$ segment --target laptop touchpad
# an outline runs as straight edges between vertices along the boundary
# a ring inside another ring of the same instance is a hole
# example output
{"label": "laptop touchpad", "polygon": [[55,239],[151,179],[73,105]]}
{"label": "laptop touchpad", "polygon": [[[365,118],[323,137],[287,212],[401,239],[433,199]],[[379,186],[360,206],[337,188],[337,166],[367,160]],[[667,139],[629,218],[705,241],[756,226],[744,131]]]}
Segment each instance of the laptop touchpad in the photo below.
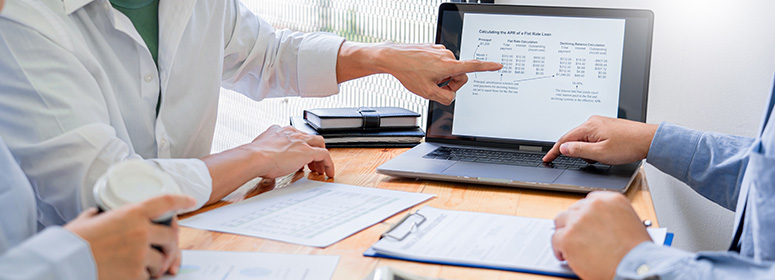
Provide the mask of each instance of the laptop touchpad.
{"label": "laptop touchpad", "polygon": [[446,169],[442,174],[448,175],[472,177],[473,178],[481,177],[493,179],[503,179],[517,181],[543,183],[551,183],[564,172],[561,170],[555,169],[515,166],[501,165],[480,163],[462,162],[458,162]]}

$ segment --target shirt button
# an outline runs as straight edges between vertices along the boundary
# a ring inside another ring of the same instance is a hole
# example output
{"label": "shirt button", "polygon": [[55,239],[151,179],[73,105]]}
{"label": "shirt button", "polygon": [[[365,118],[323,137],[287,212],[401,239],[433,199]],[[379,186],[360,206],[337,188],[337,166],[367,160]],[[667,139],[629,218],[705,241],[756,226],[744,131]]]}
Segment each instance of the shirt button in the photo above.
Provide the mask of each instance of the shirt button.
{"label": "shirt button", "polygon": [[167,145],[167,141],[166,138],[162,138],[160,141],[160,145],[162,146],[166,146]]}
{"label": "shirt button", "polygon": [[636,274],[639,276],[641,276],[648,273],[649,271],[650,270],[648,265],[646,264],[641,264],[636,270]]}
{"label": "shirt button", "polygon": [[153,79],[153,75],[149,74],[146,74],[144,78],[145,82],[149,82],[153,81],[154,77]]}

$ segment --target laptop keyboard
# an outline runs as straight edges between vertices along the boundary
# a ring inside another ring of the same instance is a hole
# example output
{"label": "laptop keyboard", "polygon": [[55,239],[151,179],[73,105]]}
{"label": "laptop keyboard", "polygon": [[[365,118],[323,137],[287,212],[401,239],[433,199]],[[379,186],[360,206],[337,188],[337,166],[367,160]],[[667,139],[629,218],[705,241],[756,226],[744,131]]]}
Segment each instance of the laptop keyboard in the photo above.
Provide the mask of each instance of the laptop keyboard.
{"label": "laptop keyboard", "polygon": [[609,169],[611,165],[595,164],[588,164],[585,160],[563,156],[560,156],[550,163],[543,162],[543,154],[524,152],[517,152],[490,150],[475,149],[452,147],[440,147],[435,150],[423,156],[423,158],[437,159],[468,162],[475,162],[533,167],[541,167],[563,169],[586,169],[594,167],[597,171],[604,171]]}

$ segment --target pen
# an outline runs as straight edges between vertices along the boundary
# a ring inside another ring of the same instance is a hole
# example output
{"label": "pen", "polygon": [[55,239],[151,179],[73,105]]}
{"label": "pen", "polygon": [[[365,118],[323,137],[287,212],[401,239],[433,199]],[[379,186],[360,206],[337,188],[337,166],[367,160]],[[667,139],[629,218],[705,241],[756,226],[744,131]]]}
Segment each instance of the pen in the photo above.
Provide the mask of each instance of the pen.
{"label": "pen", "polygon": [[438,84],[438,87],[443,87],[448,85],[451,79],[449,79],[447,80],[442,82]]}
{"label": "pen", "polygon": [[[647,219],[648,220],[643,220],[642,222],[645,227],[647,227],[647,228],[652,226],[652,221],[651,221]],[[555,228],[554,226],[550,229],[554,230]]]}

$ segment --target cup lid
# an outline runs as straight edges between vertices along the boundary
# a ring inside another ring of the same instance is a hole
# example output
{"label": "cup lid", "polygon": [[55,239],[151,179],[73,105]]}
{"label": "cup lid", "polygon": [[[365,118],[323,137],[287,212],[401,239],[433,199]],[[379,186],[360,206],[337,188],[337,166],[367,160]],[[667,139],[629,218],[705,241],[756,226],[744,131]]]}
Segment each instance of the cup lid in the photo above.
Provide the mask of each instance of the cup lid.
{"label": "cup lid", "polygon": [[152,164],[142,160],[127,160],[111,166],[108,170],[96,183],[93,190],[94,197],[98,205],[105,210],[115,209],[125,205],[137,203],[153,197],[165,194],[178,194],[182,193],[181,189],[171,176]]}

